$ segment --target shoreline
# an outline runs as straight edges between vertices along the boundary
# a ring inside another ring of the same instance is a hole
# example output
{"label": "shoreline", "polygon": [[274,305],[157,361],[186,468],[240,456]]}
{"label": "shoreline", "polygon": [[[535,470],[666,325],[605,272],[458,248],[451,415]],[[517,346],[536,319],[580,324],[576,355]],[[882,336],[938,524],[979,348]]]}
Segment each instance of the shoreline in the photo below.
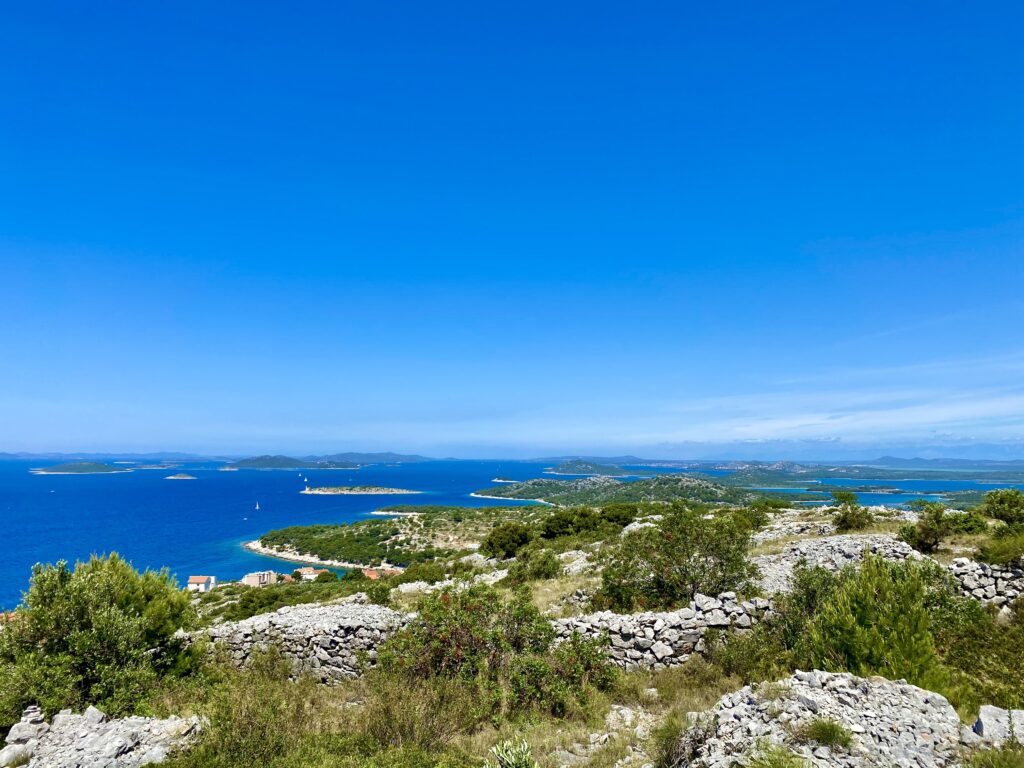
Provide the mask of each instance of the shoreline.
{"label": "shoreline", "polygon": [[242,543],[243,548],[253,553],[289,562],[311,565],[320,565],[347,569],[345,570],[382,569],[405,570],[399,566],[390,564],[386,562],[376,565],[372,565],[320,558],[314,555],[300,553],[293,550],[279,550],[265,546],[257,540]]}
{"label": "shoreline", "polygon": [[[504,497],[485,495],[474,492],[469,494],[470,497],[496,500],[508,502],[513,501],[527,501],[539,503],[550,506],[558,506],[558,505],[540,498],[525,499],[512,497]],[[520,505],[512,505],[516,507]]]}
{"label": "shoreline", "polygon": [[42,470],[30,470],[30,474],[35,475],[61,475],[65,476],[74,475],[100,475],[126,473],[130,473],[134,471],[133,469],[119,469],[108,471],[76,472],[53,472]]}
{"label": "shoreline", "polygon": [[421,512],[403,511],[391,511],[380,509],[369,512],[370,515],[393,517],[416,517],[422,514]]}
{"label": "shoreline", "polygon": [[423,491],[393,488],[352,486],[350,487],[308,487],[298,492],[305,495],[415,495],[424,493]]}

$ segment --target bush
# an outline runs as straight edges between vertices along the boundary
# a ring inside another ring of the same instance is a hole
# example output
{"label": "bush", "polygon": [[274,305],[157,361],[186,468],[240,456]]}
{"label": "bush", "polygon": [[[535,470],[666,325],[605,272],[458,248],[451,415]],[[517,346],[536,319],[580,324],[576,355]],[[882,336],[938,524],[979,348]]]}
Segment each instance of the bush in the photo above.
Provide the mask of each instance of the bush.
{"label": "bush", "polygon": [[873,523],[873,516],[868,510],[858,504],[856,494],[846,491],[834,491],[832,493],[836,507],[833,520],[839,532],[845,532],[865,529]]}
{"label": "bush", "polygon": [[418,605],[418,620],[384,644],[379,651],[378,674],[409,681],[429,681],[441,678],[460,682],[464,694],[479,704],[478,717],[498,719],[520,712],[542,709],[561,717],[580,705],[596,690],[607,690],[617,679],[617,673],[606,660],[602,642],[573,638],[551,650],[555,630],[530,600],[526,591],[518,591],[505,603],[491,586],[479,585],[461,589],[449,588],[424,598]]}
{"label": "bush", "polygon": [[36,565],[22,605],[0,632],[0,726],[17,722],[25,706],[37,702],[49,715],[63,708],[79,709],[93,703],[115,717],[129,713],[149,694],[160,676],[179,674],[191,668],[193,657],[173,635],[176,630],[195,621],[187,593],[179,589],[167,571],[139,573],[115,554],[77,563],[72,571],[63,560],[56,565]]}
{"label": "bush", "polygon": [[484,764],[484,768],[539,768],[538,763],[534,760],[531,749],[526,741],[516,742],[506,740],[493,747],[491,752],[495,759],[495,764],[489,761]]}
{"label": "bush", "polygon": [[530,581],[555,578],[562,572],[562,564],[550,549],[527,546],[520,551],[515,561],[509,569],[508,581],[512,584],[520,584]]}
{"label": "bush", "polygon": [[979,548],[978,559],[984,562],[994,565],[1014,565],[1024,562],[1024,533],[1013,534],[993,537],[984,542]]}
{"label": "bush", "polygon": [[728,514],[708,519],[701,513],[678,503],[668,510],[659,525],[632,532],[612,545],[602,576],[602,586],[594,602],[623,610],[669,608],[690,601],[697,592],[716,595],[726,591],[747,589],[755,570],[746,558],[751,531],[737,516]]}
{"label": "bush", "polygon": [[489,532],[480,545],[480,552],[486,555],[503,559],[512,557],[531,540],[531,530],[529,526],[521,523],[507,522],[496,526]]}
{"label": "bush", "polygon": [[899,533],[901,539],[915,549],[923,553],[931,553],[937,550],[943,538],[951,533],[951,527],[943,502],[924,502],[916,501],[911,504],[919,514],[919,518],[916,523],[904,525],[900,529]]}
{"label": "bush", "polygon": [[949,526],[950,533],[957,534],[977,534],[986,533],[990,527],[987,518],[975,510],[964,512],[950,512],[945,516]]}
{"label": "bush", "polygon": [[798,729],[795,735],[798,740],[805,743],[811,742],[832,748],[838,747],[846,749],[852,745],[852,734],[839,722],[825,718],[817,718],[811,722]]}
{"label": "bush", "polygon": [[1024,524],[1024,490],[1010,488],[990,490],[984,496],[982,503],[977,510],[983,514],[1011,525]]}
{"label": "bush", "polygon": [[964,762],[965,768],[1024,768],[1024,746],[1011,742],[998,749],[987,749],[978,751],[968,757]]}
{"label": "bush", "polygon": [[580,533],[597,530],[603,522],[602,517],[598,512],[588,507],[578,507],[567,509],[560,509],[545,518],[540,527],[540,535],[546,539],[551,539],[576,535]]}

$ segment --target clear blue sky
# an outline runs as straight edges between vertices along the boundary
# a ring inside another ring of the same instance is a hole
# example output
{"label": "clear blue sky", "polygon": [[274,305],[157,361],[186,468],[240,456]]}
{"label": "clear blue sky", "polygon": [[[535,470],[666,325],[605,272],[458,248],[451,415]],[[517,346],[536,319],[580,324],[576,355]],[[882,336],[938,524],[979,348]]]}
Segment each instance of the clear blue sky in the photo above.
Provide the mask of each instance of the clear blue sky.
{"label": "clear blue sky", "polygon": [[1024,5],[1017,3],[815,3],[173,3],[21,3],[5,8],[0,45],[0,450],[188,450],[238,452],[391,449],[466,456],[635,452],[651,455],[699,454],[694,444],[779,440],[775,451],[819,441],[826,456],[860,447],[1024,442]]}

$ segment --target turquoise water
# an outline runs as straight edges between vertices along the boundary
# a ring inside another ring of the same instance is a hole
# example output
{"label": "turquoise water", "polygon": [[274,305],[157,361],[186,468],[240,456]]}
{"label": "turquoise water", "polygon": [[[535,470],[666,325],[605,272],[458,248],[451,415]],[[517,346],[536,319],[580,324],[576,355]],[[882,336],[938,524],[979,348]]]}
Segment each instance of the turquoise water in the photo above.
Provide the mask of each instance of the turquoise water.
{"label": "turquoise water", "polygon": [[[0,516],[6,533],[4,557],[0,559],[0,609],[17,605],[34,563],[87,558],[92,553],[118,552],[139,567],[169,567],[182,583],[191,573],[233,580],[256,569],[290,570],[294,565],[248,552],[240,545],[271,529],[290,525],[349,522],[364,519],[381,506],[406,503],[475,506],[519,504],[470,497],[470,492],[493,485],[492,478],[499,476],[520,480],[543,476],[544,464],[491,461],[440,461],[390,466],[371,466],[357,470],[217,471],[216,465],[183,465],[172,470],[138,470],[130,473],[85,475],[32,475],[29,470],[46,462],[0,461]],[[350,496],[301,495],[304,475],[311,485],[375,485],[424,491],[420,495]],[[183,471],[198,478],[193,481],[168,481],[166,476]]]}

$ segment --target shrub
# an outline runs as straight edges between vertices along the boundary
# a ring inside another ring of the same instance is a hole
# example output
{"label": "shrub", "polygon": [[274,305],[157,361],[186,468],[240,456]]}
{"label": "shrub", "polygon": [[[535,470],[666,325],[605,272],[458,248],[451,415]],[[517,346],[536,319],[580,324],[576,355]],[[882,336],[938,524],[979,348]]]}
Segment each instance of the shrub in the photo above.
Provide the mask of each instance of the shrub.
{"label": "shrub", "polygon": [[38,702],[48,714],[66,707],[78,709],[92,702],[114,716],[130,713],[147,695],[161,675],[182,673],[191,666],[193,657],[173,635],[178,628],[192,624],[195,619],[187,593],[180,591],[167,571],[139,573],[115,554],[77,563],[72,571],[63,560],[56,565],[36,565],[22,605],[0,631],[0,726],[15,723],[26,705]]}
{"label": "shrub", "polygon": [[984,562],[995,565],[1003,565],[1018,564],[1024,561],[1024,533],[1016,533],[1011,535],[996,536],[989,539],[979,547],[978,559]]}
{"label": "shrub", "polygon": [[635,520],[639,513],[639,504],[617,503],[608,505],[602,508],[601,513],[603,520],[611,525],[621,529]]}
{"label": "shrub", "polygon": [[724,515],[708,519],[701,513],[683,505],[673,505],[658,525],[632,532],[611,547],[602,577],[602,586],[594,602],[625,610],[672,607],[690,601],[697,592],[715,595],[726,591],[747,589],[755,568],[746,558],[750,536],[750,530],[733,515]]}
{"label": "shrub", "polygon": [[598,529],[602,523],[602,516],[594,510],[588,507],[578,507],[567,509],[561,509],[546,517],[540,526],[540,535],[547,540],[566,536],[571,536]]}
{"label": "shrub", "polygon": [[965,768],[1024,768],[1024,747],[1018,743],[1011,742],[998,749],[987,749],[978,751],[968,756],[964,763]]}
{"label": "shrub", "polygon": [[362,729],[380,747],[411,748],[427,751],[436,751],[448,745],[457,734],[473,725],[479,703],[464,687],[449,679],[410,680],[388,675],[369,675],[367,681],[369,693],[362,709]]}
{"label": "shrub", "polygon": [[531,749],[526,741],[516,742],[506,740],[493,747],[491,752],[495,759],[495,764],[488,761],[484,764],[484,768],[539,768],[538,763],[534,760]]}
{"label": "shrub", "polygon": [[1024,490],[1010,488],[990,490],[985,494],[982,503],[978,509],[983,514],[1011,525],[1024,524]]}
{"label": "shrub", "polygon": [[769,745],[761,748],[756,753],[745,765],[749,768],[808,768],[808,762],[784,747],[776,745]]}
{"label": "shrub", "polygon": [[846,749],[852,745],[852,734],[839,722],[825,718],[817,718],[798,729],[795,735],[798,740],[805,743],[811,742],[832,748],[839,747]]}
{"label": "shrub", "polygon": [[550,549],[527,546],[520,550],[515,561],[510,568],[508,578],[511,584],[520,584],[529,581],[556,578],[562,571],[562,565],[556,556]]}
{"label": "shrub", "polygon": [[873,523],[873,516],[868,510],[858,504],[856,494],[846,491],[834,491],[832,493],[836,507],[833,519],[838,531],[843,532],[866,529]]}
{"label": "shrub", "polygon": [[891,679],[905,678],[912,683],[924,687],[935,684],[939,675],[939,662],[930,628],[930,619],[925,606],[926,580],[922,567],[915,563],[891,563],[874,556],[867,556],[859,569],[845,571],[839,583],[808,623],[806,637],[806,657],[810,666],[832,672],[850,672],[859,676],[881,675]]}
{"label": "shrub", "polygon": [[916,550],[925,553],[930,553],[937,550],[943,538],[951,533],[951,526],[943,503],[915,501],[911,505],[919,513],[919,518],[916,523],[904,525],[900,529],[900,538]]}
{"label": "shrub", "polygon": [[505,522],[494,527],[487,535],[481,543],[480,550],[484,555],[502,558],[512,557],[531,540],[531,530],[529,526],[521,523],[513,522]]}

